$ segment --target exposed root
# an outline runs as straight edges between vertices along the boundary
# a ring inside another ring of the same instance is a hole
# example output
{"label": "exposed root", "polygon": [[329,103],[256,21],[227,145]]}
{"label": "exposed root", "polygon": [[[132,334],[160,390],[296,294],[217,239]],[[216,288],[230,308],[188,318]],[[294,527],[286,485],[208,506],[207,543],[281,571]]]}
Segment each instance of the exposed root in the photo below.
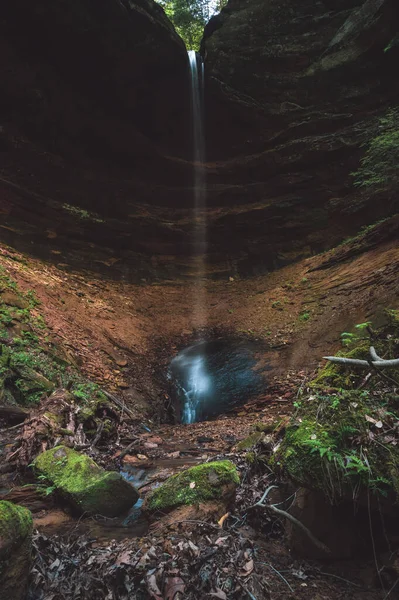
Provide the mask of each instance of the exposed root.
{"label": "exposed root", "polygon": [[253,509],[256,507],[262,507],[272,511],[282,517],[287,519],[303,531],[317,548],[328,554],[332,551],[322,542],[316,538],[308,528],[301,522],[289,513],[286,511],[278,508],[277,505],[271,504],[265,504],[265,500],[272,489],[277,489],[277,486],[272,485],[267,488],[262,497],[258,502],[248,508],[248,510]]}

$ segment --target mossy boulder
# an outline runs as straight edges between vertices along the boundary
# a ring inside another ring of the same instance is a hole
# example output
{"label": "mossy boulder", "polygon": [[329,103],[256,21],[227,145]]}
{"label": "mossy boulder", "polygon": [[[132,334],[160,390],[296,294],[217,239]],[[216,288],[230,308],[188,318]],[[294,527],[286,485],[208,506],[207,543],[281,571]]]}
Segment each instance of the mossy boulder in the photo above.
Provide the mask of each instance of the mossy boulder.
{"label": "mossy boulder", "polygon": [[145,509],[149,511],[167,511],[183,505],[196,505],[210,501],[217,500],[230,501],[234,496],[236,487],[239,482],[239,476],[236,467],[231,461],[226,460],[207,463],[190,468],[169,478],[166,482],[147,497],[145,505]]}
{"label": "mossy boulder", "polygon": [[399,499],[399,450],[394,436],[384,435],[383,431],[394,430],[397,423],[397,417],[393,405],[396,401],[388,396],[382,401],[380,396],[367,391],[352,390],[330,395],[315,395],[303,400],[299,415],[293,419],[277,452],[272,456],[270,464],[282,470],[298,484],[311,489],[320,491],[334,503],[352,496],[354,492],[367,488],[384,496],[390,495]]}
{"label": "mossy boulder", "polygon": [[99,514],[109,517],[115,517],[125,512],[137,502],[139,495],[136,489],[122,477],[119,473],[106,471],[100,467],[89,457],[64,446],[60,446],[40,454],[33,463],[37,473],[44,476],[71,505],[80,513]]}
{"label": "mossy boulder", "polygon": [[7,501],[0,501],[0,598],[16,600],[23,600],[26,595],[28,578],[31,564],[31,537],[33,524],[30,511],[23,507],[17,506]]}
{"label": "mossy boulder", "polygon": [[[310,383],[311,395],[300,398],[298,409],[286,428],[284,438],[276,451],[268,461],[271,466],[289,475],[290,479],[305,488],[319,491],[333,503],[358,496],[367,489],[392,501],[399,501],[399,447],[397,379],[397,369],[384,369],[384,376],[389,375],[388,379],[382,378],[378,372],[351,365],[343,365],[328,363]],[[350,347],[339,354],[348,358],[370,358],[370,345],[375,347],[378,355],[388,359],[399,357],[399,322],[397,310],[385,310],[383,324],[377,329],[368,326],[371,339],[365,339],[364,324],[356,326],[361,335],[350,334]],[[371,374],[365,379],[368,370]]]}

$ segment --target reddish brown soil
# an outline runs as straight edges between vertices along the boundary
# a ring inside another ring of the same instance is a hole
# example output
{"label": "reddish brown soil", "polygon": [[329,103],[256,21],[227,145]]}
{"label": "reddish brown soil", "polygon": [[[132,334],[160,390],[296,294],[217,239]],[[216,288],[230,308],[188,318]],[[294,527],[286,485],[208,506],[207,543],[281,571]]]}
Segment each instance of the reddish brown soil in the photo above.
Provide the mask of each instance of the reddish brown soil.
{"label": "reddish brown soil", "polygon": [[[161,381],[171,356],[194,337],[192,307],[196,287],[188,282],[137,285],[101,279],[88,272],[73,273],[2,247],[1,263],[18,282],[22,289],[33,289],[42,303],[40,308],[55,339],[81,367],[86,375],[112,390],[119,390],[140,414],[149,403],[156,403],[163,392]],[[322,356],[335,350],[339,345],[340,332],[353,329],[354,324],[368,320],[380,320],[384,307],[396,308],[399,288],[399,246],[391,242],[350,260],[322,270],[313,270],[325,260],[327,255],[314,257],[261,277],[240,280],[207,282],[206,329],[229,332],[265,341],[269,347],[268,359],[278,376],[283,375],[287,368],[312,370],[319,364]]]}
{"label": "reddish brown soil", "polygon": [[[265,395],[213,421],[188,425],[153,425],[150,433],[141,435],[140,444],[130,463],[149,467],[159,461],[179,458],[181,467],[184,462],[232,453],[238,441],[246,436],[255,422],[269,423],[284,420],[291,412],[296,393],[307,374],[315,369],[323,356],[339,347],[339,334],[366,320],[381,319],[384,307],[397,308],[399,249],[395,243],[388,243],[346,262],[342,262],[321,270],[313,270],[326,261],[326,255],[308,259],[265,276],[246,280],[207,282],[207,327],[209,331],[230,332],[267,341],[268,359],[274,368]],[[167,391],[162,387],[162,378],[169,360],[178,349],[193,338],[192,303],[195,287],[187,282],[136,285],[102,279],[88,272],[73,273],[21,254],[5,246],[1,247],[1,263],[24,290],[33,289],[41,302],[38,311],[43,314],[54,339],[81,368],[86,375],[127,400],[140,420],[150,405],[159,405]],[[376,588],[373,564],[304,565],[308,579],[298,579],[292,572],[302,568],[302,562],[294,562],[281,542],[273,542],[248,526],[239,532],[258,553],[256,572],[250,587],[257,600],[264,598],[309,598],[313,600],[381,600],[387,594]],[[60,523],[59,516],[41,516],[36,522],[41,529]],[[331,567],[336,575],[355,581],[361,589],[318,572],[330,572]],[[284,575],[295,592],[291,592],[286,582],[270,568],[269,564]],[[180,537],[192,536],[187,530],[179,533]],[[244,588],[242,598],[249,597]],[[146,458],[137,459],[138,452]]]}

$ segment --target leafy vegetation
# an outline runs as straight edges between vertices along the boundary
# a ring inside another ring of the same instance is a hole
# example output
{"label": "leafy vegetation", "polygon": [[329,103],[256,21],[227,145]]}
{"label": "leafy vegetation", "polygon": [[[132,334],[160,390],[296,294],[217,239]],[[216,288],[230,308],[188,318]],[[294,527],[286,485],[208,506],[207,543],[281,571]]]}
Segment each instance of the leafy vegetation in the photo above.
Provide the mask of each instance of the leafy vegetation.
{"label": "leafy vegetation", "polygon": [[82,412],[82,416],[93,412],[99,401],[104,401],[105,398],[97,385],[86,380],[66,357],[49,339],[47,327],[42,315],[38,313],[39,301],[33,291],[22,292],[4,268],[0,267],[0,398],[2,403],[30,406],[38,404],[42,397],[48,395],[57,387],[69,387],[74,396],[87,410]]}
{"label": "leafy vegetation", "polygon": [[101,218],[98,214],[94,212],[90,212],[84,209],[65,203],[63,205],[63,209],[67,212],[76,217],[82,220],[85,220],[97,223],[103,223],[106,221]]}
{"label": "leafy vegetation", "polygon": [[398,123],[399,113],[399,107],[395,107],[388,111],[379,121],[378,134],[365,144],[366,148],[366,153],[361,162],[360,168],[353,174],[355,178],[355,185],[362,187],[376,187],[384,189],[399,183],[399,175],[397,167],[399,160],[399,127]]}
{"label": "leafy vegetation", "polygon": [[310,318],[311,317],[311,313],[308,311],[302,311],[298,317],[299,321],[303,322],[307,322]]}
{"label": "leafy vegetation", "polygon": [[220,11],[226,3],[226,0],[158,0],[163,7],[167,15],[175,26],[177,32],[183,40],[188,50],[199,50],[200,44],[206,23],[208,22],[212,15]]}
{"label": "leafy vegetation", "polygon": [[[374,492],[385,495],[392,494],[399,498],[399,454],[397,434],[399,419],[395,386],[377,372],[371,372],[365,385],[365,370],[329,363],[317,375],[309,385],[307,393],[296,404],[297,410],[277,451],[271,459],[271,465],[276,469],[281,469],[299,484],[322,491],[333,502],[356,495],[361,488],[367,487]],[[387,321],[379,331],[372,330],[368,321],[355,327],[356,334],[347,334],[351,348],[339,353],[349,358],[368,356],[370,344],[375,346],[378,354],[386,358],[396,358],[399,354],[399,312],[390,310],[386,312]],[[372,341],[365,336],[366,330],[372,337]]]}

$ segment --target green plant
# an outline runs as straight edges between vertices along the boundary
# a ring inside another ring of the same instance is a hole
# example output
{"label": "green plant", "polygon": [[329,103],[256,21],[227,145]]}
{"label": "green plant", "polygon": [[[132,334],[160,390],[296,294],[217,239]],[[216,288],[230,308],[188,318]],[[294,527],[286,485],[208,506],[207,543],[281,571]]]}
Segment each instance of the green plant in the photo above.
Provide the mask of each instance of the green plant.
{"label": "green plant", "polygon": [[[341,342],[344,347],[348,347],[352,344],[356,343],[360,340],[366,338],[362,337],[358,337],[357,333],[347,332],[341,332]],[[359,331],[359,332],[363,332],[370,329],[372,323],[369,321],[355,325],[355,329]]]}
{"label": "green plant", "polygon": [[308,311],[304,311],[300,313],[299,318],[298,316],[299,321],[304,322],[308,321],[310,319],[311,313]]}
{"label": "green plant", "polygon": [[365,143],[366,148],[366,152],[357,171],[351,174],[355,177],[355,185],[361,187],[374,187],[385,188],[393,185],[399,183],[399,175],[397,167],[399,160],[399,127],[398,123],[399,113],[399,107],[394,107],[387,112],[379,121],[376,135]]}
{"label": "green plant", "polygon": [[90,212],[84,209],[65,203],[64,203],[62,207],[63,209],[72,215],[82,220],[86,220],[91,221],[97,223],[103,223],[106,221],[101,218],[98,214],[94,212]]}
{"label": "green plant", "polygon": [[341,342],[344,347],[348,347],[355,339],[356,341],[356,335],[352,333],[348,332],[345,332],[341,333]]}
{"label": "green plant", "polygon": [[283,303],[279,300],[275,301],[273,301],[271,306],[273,309],[280,310],[280,311],[284,310]]}

